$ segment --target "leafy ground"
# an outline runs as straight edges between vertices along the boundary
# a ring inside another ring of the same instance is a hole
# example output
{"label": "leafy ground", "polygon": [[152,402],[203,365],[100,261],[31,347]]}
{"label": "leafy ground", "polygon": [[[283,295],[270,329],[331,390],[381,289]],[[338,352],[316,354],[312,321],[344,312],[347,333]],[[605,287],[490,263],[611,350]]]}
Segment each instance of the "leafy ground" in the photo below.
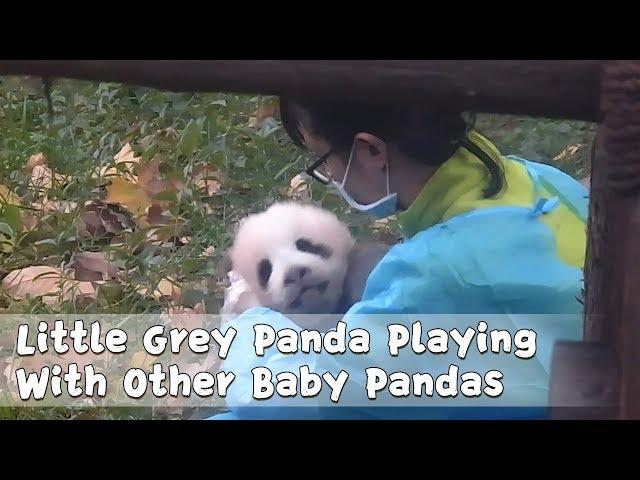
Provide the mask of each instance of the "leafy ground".
{"label": "leafy ground", "polygon": [[[220,307],[224,284],[217,271],[221,253],[229,244],[238,219],[280,198],[307,197],[337,212],[352,228],[355,235],[386,239],[395,234],[349,212],[335,195],[297,175],[307,159],[289,143],[278,122],[276,105],[272,98],[225,94],[178,94],[117,84],[57,81],[51,91],[53,114],[50,118],[40,83],[29,79],[0,77],[0,279],[0,313],[151,313],[166,310],[216,313]],[[579,178],[588,175],[589,151],[594,129],[592,124],[481,114],[476,122],[479,130],[494,140],[502,152],[556,165],[568,173]],[[145,409],[98,411],[0,409],[0,418],[146,417],[152,414]],[[0,348],[10,348],[11,341],[0,336]]]}

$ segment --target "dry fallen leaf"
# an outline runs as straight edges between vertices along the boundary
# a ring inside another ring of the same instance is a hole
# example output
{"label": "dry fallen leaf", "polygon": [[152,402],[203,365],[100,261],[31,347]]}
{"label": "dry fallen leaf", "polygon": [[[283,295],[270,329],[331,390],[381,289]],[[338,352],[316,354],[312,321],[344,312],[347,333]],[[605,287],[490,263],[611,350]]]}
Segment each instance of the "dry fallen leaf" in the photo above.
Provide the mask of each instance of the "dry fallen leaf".
{"label": "dry fallen leaf", "polygon": [[11,330],[7,330],[0,333],[0,350],[13,350],[16,340],[15,336],[15,332]]}
{"label": "dry fallen leaf", "polygon": [[95,169],[92,173],[92,178],[96,179],[98,178],[121,177],[133,183],[137,183],[137,178],[134,172],[136,165],[140,162],[140,157],[136,157],[129,143],[126,143],[123,147],[114,157],[115,165],[123,164],[124,170],[108,165]]}
{"label": "dry fallen leaf", "polygon": [[[174,305],[179,305],[181,302],[181,289],[177,284],[177,283],[170,278],[161,278],[152,294],[157,300],[169,300]],[[144,296],[148,295],[148,289],[143,286],[137,286],[136,290],[139,294]]]}
{"label": "dry fallen leaf", "polygon": [[34,372],[39,372],[46,366],[51,367],[56,364],[60,364],[60,357],[50,351],[43,354],[36,354],[32,356],[9,358],[5,360],[6,363],[4,367],[3,373],[6,379],[8,390],[17,401],[20,397],[15,371],[21,368],[25,369],[27,375]]}
{"label": "dry fallen leaf", "polygon": [[94,297],[97,291],[91,282],[81,282],[66,278],[58,268],[40,265],[27,267],[9,272],[0,285],[5,293],[11,297],[17,299],[34,298],[41,297],[44,303],[48,305],[54,305],[63,300],[72,300],[79,297]]}
{"label": "dry fallen leaf", "polygon": [[72,262],[75,274],[75,280],[86,281],[101,281],[116,278],[118,274],[118,270],[112,262],[110,252],[80,252],[73,255]]}
{"label": "dry fallen leaf", "polygon": [[45,154],[41,152],[31,156],[28,160],[25,167],[26,171],[31,172],[33,171],[34,167],[42,165],[47,165],[49,159],[44,155]]}
{"label": "dry fallen leaf", "polygon": [[93,366],[95,370],[100,370],[99,366],[103,363],[109,362],[111,360],[112,354],[107,350],[101,353],[96,354],[91,351],[90,350],[82,354],[75,352],[70,342],[65,342],[70,344],[70,349],[65,353],[58,356],[57,363],[63,367],[63,371],[67,369],[70,364],[75,363],[79,370],[83,370],[86,366],[91,365]]}
{"label": "dry fallen leaf", "polygon": [[10,190],[6,185],[0,184],[0,203],[5,204],[20,206],[21,205],[21,201],[20,197]]}
{"label": "dry fallen leaf", "polygon": [[186,237],[178,237],[179,230],[182,228],[182,224],[176,222],[169,224],[152,226],[145,231],[145,240],[153,245],[160,246],[169,246],[178,247],[184,245],[189,242],[183,242],[183,238],[186,239]]}
{"label": "dry fallen leaf", "polygon": [[582,146],[583,145],[580,144],[576,145],[569,145],[553,158],[554,161],[560,161],[568,159],[568,158],[576,153]]}
{"label": "dry fallen leaf", "polygon": [[280,119],[280,110],[278,101],[273,101],[259,107],[256,112],[255,116],[259,122],[264,119],[270,117],[276,119]]}
{"label": "dry fallen leaf", "polygon": [[249,118],[247,125],[248,128],[256,129],[261,127],[267,118],[272,118],[276,120],[280,120],[280,110],[278,101],[273,101],[261,106],[255,111],[254,115]]}
{"label": "dry fallen leaf", "polygon": [[200,302],[193,307],[187,307],[180,305],[172,305],[166,308],[165,311],[168,315],[171,328],[184,328],[188,330],[192,330],[198,328],[202,328],[204,325],[204,318],[203,316],[205,312],[204,304]]}
{"label": "dry fallen leaf", "polygon": [[51,189],[54,185],[59,186],[63,186],[67,184],[71,181],[70,177],[54,173],[48,166],[42,164],[40,165],[35,165],[31,173],[31,177],[29,183],[29,187],[34,190],[41,192],[45,192]]}
{"label": "dry fallen leaf", "polygon": [[177,191],[176,182],[168,182],[163,179],[160,170],[160,162],[159,158],[155,158],[148,163],[137,163],[137,177],[133,178],[128,178],[125,176],[116,176],[111,179],[107,189],[107,197],[106,202],[119,204],[123,206],[137,217],[145,221],[143,217],[148,209],[154,204],[157,204],[164,208],[168,207],[169,201],[157,201],[152,198],[158,194],[169,191]]}
{"label": "dry fallen leaf", "polygon": [[40,226],[40,219],[33,215],[26,212],[22,212],[22,223],[21,227],[23,232],[26,232],[34,230]]}
{"label": "dry fallen leaf", "polygon": [[67,301],[70,300],[74,300],[80,298],[96,298],[97,294],[96,286],[92,282],[86,281],[80,281],[65,279],[62,285],[63,300]]}
{"label": "dry fallen leaf", "polygon": [[145,351],[139,351],[134,353],[130,361],[129,366],[133,368],[150,369],[155,362],[155,358],[151,355]]}
{"label": "dry fallen leaf", "polygon": [[145,189],[150,196],[156,195],[169,189],[168,183],[163,180],[159,169],[160,163],[159,159],[156,158],[145,164],[139,164],[137,169],[138,175],[138,185]]}
{"label": "dry fallen leaf", "polygon": [[138,184],[132,183],[120,177],[114,177],[107,189],[107,197],[106,202],[119,204],[123,206],[137,217],[144,215],[147,209],[153,202],[151,198],[147,193],[145,189],[141,188]]}
{"label": "dry fallen leaf", "polygon": [[104,204],[100,202],[91,202],[85,206],[78,220],[78,232],[81,237],[101,237],[103,236],[112,237],[127,229],[132,231],[136,231],[136,225],[132,218],[130,213],[116,204]]}
{"label": "dry fallen leaf", "polygon": [[134,166],[140,161],[140,157],[136,157],[130,143],[126,143],[122,148],[114,157],[115,163],[117,164],[121,163],[125,164],[128,171],[133,174]]}
{"label": "dry fallen leaf", "polygon": [[29,183],[29,187],[34,190],[39,191],[45,191],[53,188],[54,182],[54,173],[48,166],[44,165],[36,165],[32,171],[32,174]]}
{"label": "dry fallen leaf", "polygon": [[72,201],[49,200],[46,195],[31,203],[31,207],[44,213],[49,212],[54,212],[71,213],[77,209],[77,203]]}
{"label": "dry fallen leaf", "polygon": [[36,297],[46,295],[58,295],[61,290],[60,288],[61,274],[59,269],[53,267],[43,266],[32,266],[21,269],[12,271],[3,279],[1,285],[4,291],[9,295],[16,298]]}
{"label": "dry fallen leaf", "polygon": [[169,305],[164,311],[170,315],[193,314],[198,314],[202,315],[205,314],[205,307],[203,302],[199,302],[192,307],[187,307],[183,305]]}
{"label": "dry fallen leaf", "polygon": [[219,192],[221,187],[220,182],[222,179],[222,175],[220,171],[214,167],[207,165],[205,165],[196,172],[193,177],[195,186],[199,189],[207,192],[210,197]]}
{"label": "dry fallen leaf", "polygon": [[147,210],[146,214],[147,222],[151,225],[164,225],[171,222],[171,217],[164,215],[165,210],[159,203],[153,203]]}
{"label": "dry fallen leaf", "polygon": [[392,245],[397,243],[401,240],[401,236],[393,231],[389,217],[384,219],[379,219],[373,222],[371,226],[374,237],[379,241],[388,245]]}
{"label": "dry fallen leaf", "polygon": [[303,175],[296,175],[291,181],[289,187],[287,191],[287,195],[292,198],[300,200],[309,200],[311,197],[309,186],[302,176]]}
{"label": "dry fallen leaf", "polygon": [[167,278],[162,278],[158,284],[154,293],[158,299],[160,297],[170,298],[174,304],[179,304],[181,294],[180,287],[175,284],[172,280]]}

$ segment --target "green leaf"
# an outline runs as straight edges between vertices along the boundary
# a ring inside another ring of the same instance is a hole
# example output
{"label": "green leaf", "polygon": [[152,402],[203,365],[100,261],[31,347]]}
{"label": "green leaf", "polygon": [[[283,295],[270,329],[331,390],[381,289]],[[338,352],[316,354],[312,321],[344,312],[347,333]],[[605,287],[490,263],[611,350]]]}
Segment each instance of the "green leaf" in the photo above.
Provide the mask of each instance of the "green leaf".
{"label": "green leaf", "polygon": [[189,305],[194,305],[200,302],[206,301],[211,294],[199,290],[189,289],[185,289],[182,293],[182,300],[184,304]]}
{"label": "green leaf", "polygon": [[206,116],[207,122],[207,131],[209,136],[213,136],[217,133],[218,127],[218,113],[214,111],[209,111]]}
{"label": "green leaf", "polygon": [[247,158],[243,155],[241,155],[233,161],[234,166],[241,168],[245,168],[246,166],[246,162]]}
{"label": "green leaf", "polygon": [[21,214],[20,207],[16,205],[8,204],[0,204],[0,220],[11,228],[13,232],[18,232],[20,229],[22,221],[21,220]]}
{"label": "green leaf", "polygon": [[151,197],[153,200],[164,201],[175,201],[177,200],[176,193],[168,190],[159,193]]}
{"label": "green leaf", "polygon": [[201,135],[201,131],[200,127],[197,122],[191,120],[183,132],[180,140],[179,147],[180,152],[185,155],[190,155],[194,152],[200,141]]}
{"label": "green leaf", "polygon": [[183,273],[187,274],[198,273],[201,268],[203,263],[201,259],[190,258],[186,258],[181,264]]}
{"label": "green leaf", "polygon": [[296,162],[292,162],[285,164],[285,166],[274,176],[274,180],[278,179],[288,171],[293,168],[297,165]]}
{"label": "green leaf", "polygon": [[39,245],[56,245],[58,244],[57,240],[52,238],[47,238],[49,239],[45,239],[37,241],[33,243],[34,246]]}
{"label": "green leaf", "polygon": [[13,237],[14,233],[13,229],[6,223],[2,222],[0,222],[0,233],[4,233],[5,234],[9,237]]}

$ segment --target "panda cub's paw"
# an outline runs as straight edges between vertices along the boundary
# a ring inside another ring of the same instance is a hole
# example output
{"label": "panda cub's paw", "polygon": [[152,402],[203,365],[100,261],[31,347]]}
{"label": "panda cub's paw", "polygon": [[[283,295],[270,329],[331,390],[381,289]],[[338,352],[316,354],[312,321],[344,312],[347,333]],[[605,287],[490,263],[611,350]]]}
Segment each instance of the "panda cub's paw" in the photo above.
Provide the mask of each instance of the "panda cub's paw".
{"label": "panda cub's paw", "polygon": [[255,294],[251,291],[249,286],[245,280],[238,274],[230,270],[227,274],[229,285],[225,290],[224,301],[221,311],[222,315],[238,315],[253,307],[261,306],[259,300]]}
{"label": "panda cub's paw", "polygon": [[370,242],[357,242],[352,249],[349,256],[347,272],[345,278],[342,296],[335,313],[340,314],[344,314],[356,303],[362,299],[364,291],[368,278],[381,259],[384,257],[391,247],[380,242],[368,241]]}

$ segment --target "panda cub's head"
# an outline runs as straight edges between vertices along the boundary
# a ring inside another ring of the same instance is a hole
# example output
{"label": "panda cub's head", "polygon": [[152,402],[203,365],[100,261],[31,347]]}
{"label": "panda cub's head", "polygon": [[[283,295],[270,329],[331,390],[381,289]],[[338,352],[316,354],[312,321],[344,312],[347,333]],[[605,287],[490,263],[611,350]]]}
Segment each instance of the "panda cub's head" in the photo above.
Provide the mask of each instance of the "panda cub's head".
{"label": "panda cub's head", "polygon": [[289,202],[281,202],[273,205],[263,212],[248,216],[240,224],[229,254],[233,270],[245,280],[259,299],[262,305],[286,314],[303,314],[331,312],[339,302],[348,265],[349,254],[355,243],[347,227],[332,213],[312,205]]}

